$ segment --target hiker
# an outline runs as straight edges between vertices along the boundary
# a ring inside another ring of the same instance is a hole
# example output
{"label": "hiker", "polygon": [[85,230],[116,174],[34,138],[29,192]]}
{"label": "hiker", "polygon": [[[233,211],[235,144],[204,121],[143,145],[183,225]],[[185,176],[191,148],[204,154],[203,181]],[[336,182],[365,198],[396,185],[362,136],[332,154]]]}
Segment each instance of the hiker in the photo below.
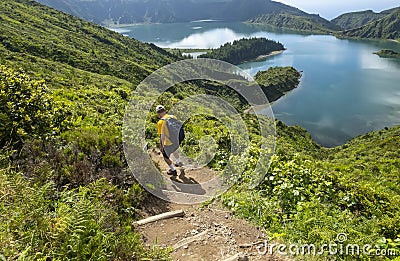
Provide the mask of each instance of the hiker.
{"label": "hiker", "polygon": [[[174,134],[179,138],[172,138],[173,134],[174,135],[168,127],[167,121],[178,122],[179,129],[175,132],[179,132],[182,126],[180,122],[176,118],[176,117],[172,115],[168,115],[165,109],[162,105],[157,105],[156,110],[157,114],[160,119],[157,124],[158,129],[158,133],[160,136],[160,150],[163,156],[165,161],[170,168],[167,172],[168,175],[177,175],[177,171],[176,171],[175,167],[182,167],[183,165],[180,159],[180,157],[177,151],[181,142],[183,138],[184,134],[178,133]],[[171,154],[175,156],[176,162],[175,164],[171,161],[170,156]]]}

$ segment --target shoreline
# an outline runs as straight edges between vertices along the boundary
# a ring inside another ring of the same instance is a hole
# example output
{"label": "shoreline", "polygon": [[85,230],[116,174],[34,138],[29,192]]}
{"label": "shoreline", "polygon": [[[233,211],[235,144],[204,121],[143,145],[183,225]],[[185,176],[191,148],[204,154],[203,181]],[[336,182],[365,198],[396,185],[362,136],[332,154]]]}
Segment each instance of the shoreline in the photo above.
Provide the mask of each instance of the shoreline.
{"label": "shoreline", "polygon": [[267,59],[269,57],[275,56],[283,53],[286,49],[282,50],[276,51],[273,51],[267,54],[263,55],[261,55],[253,59],[243,61],[237,64],[234,65],[239,65],[251,62],[261,61]]}
{"label": "shoreline", "polygon": [[109,29],[116,29],[121,28],[135,26],[148,25],[163,24],[161,23],[136,23],[132,24],[99,24],[102,26]]}
{"label": "shoreline", "polygon": [[249,111],[253,110],[256,113],[268,107],[272,107],[275,102],[276,102],[287,95],[288,94],[299,87],[301,85],[299,84],[294,88],[289,91],[285,92],[282,96],[274,100],[268,102],[270,103],[266,104],[261,104],[252,106],[244,111],[244,113],[248,113],[253,114]]}
{"label": "shoreline", "polygon": [[269,57],[275,56],[283,53],[286,49],[284,50],[274,51],[270,53],[265,55],[261,55],[256,58],[252,60],[243,62],[244,63],[254,61],[260,61],[265,59]]}
{"label": "shoreline", "polygon": [[397,43],[400,43],[400,40],[392,39],[386,39],[389,41]]}

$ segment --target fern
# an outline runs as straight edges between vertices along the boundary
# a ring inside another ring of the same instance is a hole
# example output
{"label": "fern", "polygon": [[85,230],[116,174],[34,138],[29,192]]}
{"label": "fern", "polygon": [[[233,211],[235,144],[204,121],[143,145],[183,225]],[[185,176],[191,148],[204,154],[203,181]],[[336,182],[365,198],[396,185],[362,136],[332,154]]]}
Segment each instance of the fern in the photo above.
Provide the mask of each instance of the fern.
{"label": "fern", "polygon": [[[24,178],[21,173],[16,173],[8,168],[0,169],[0,247],[2,251],[0,257],[22,260],[44,260],[48,257],[57,260],[63,259],[76,260],[87,260],[132,259],[132,253],[137,253],[137,258],[162,259],[168,259],[169,250],[147,250],[143,248],[139,236],[128,227],[121,226],[117,211],[101,197],[101,190],[115,190],[113,186],[101,180],[90,186],[58,192],[52,183],[47,183],[43,185],[31,185],[29,181]],[[100,191],[92,191],[93,188]]]}

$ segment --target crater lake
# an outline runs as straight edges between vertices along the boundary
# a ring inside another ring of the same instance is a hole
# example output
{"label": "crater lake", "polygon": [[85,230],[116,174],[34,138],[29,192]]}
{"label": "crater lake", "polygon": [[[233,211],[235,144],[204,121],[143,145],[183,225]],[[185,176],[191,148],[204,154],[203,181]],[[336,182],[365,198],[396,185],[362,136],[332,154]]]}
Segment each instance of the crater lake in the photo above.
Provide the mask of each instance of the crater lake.
{"label": "crater lake", "polygon": [[245,37],[265,37],[282,43],[287,50],[280,54],[260,61],[248,62],[238,66],[253,76],[259,71],[276,66],[292,66],[303,73],[299,87],[272,104],[272,108],[276,118],[289,125],[298,125],[308,130],[316,141],[325,146],[330,147],[340,145],[358,135],[400,124],[400,60],[381,58],[373,53],[381,49],[392,49],[400,52],[400,43],[383,40],[359,40],[339,39],[330,35],[301,34],[292,31],[278,30],[263,26],[241,23],[227,23],[215,21],[196,21],[196,22],[176,24],[149,24],[120,27],[111,29],[141,41],[153,43],[161,47],[176,48],[216,48],[225,43]]}

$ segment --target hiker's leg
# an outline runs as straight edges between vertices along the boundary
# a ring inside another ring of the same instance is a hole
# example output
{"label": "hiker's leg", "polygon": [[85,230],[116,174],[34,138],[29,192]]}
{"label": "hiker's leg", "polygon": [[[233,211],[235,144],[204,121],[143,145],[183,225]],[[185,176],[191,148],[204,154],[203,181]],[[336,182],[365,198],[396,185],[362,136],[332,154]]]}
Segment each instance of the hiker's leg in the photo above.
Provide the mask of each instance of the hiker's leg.
{"label": "hiker's leg", "polygon": [[177,162],[177,163],[181,163],[180,154],[179,155],[178,151],[175,151],[173,154],[173,155],[175,158]]}
{"label": "hiker's leg", "polygon": [[178,167],[183,167],[183,163],[180,158],[180,154],[177,152],[176,152],[172,155],[174,155],[176,161],[175,162],[175,166]]}
{"label": "hiker's leg", "polygon": [[164,149],[162,153],[165,161],[168,165],[172,171],[175,171],[174,165],[170,158],[171,153],[170,151],[170,147],[168,146],[164,146]]}
{"label": "hiker's leg", "polygon": [[170,164],[171,166],[172,162],[169,157],[167,153],[165,152],[165,148],[162,152],[164,160],[169,166]]}
{"label": "hiker's leg", "polygon": [[171,165],[172,161],[169,157],[169,156],[165,150],[165,146],[164,149],[161,150],[161,152],[163,155],[164,161],[169,165],[167,166]]}
{"label": "hiker's leg", "polygon": [[165,162],[168,164],[169,167],[172,163],[172,161],[168,158],[164,157]]}

